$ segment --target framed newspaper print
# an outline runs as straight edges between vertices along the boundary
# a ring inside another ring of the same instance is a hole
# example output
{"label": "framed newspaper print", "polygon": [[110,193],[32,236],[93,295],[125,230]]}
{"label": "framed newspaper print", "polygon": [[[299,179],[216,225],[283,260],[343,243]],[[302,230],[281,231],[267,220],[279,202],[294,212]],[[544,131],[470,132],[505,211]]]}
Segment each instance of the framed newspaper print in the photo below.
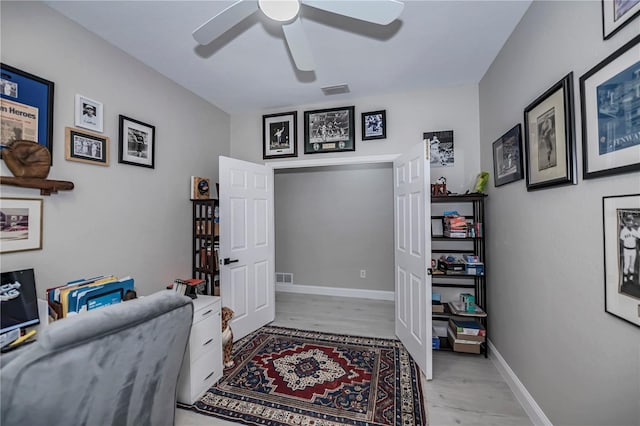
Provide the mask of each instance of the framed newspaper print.
{"label": "framed newspaper print", "polygon": [[640,327],[640,258],[638,251],[640,244],[640,194],[608,196],[603,197],[603,229],[604,251],[605,293],[605,311],[630,323]]}
{"label": "framed newspaper print", "polygon": [[580,78],[583,161],[583,178],[587,179],[618,174],[640,171],[640,36],[637,36],[594,67]]}
{"label": "framed newspaper print", "polygon": [[10,145],[16,140],[25,140],[34,141],[46,147],[52,155],[53,125],[53,111],[54,83],[3,63],[0,66],[0,109],[2,113],[0,132],[0,143],[4,145]]}
{"label": "framed newspaper print", "polygon": [[569,73],[561,80],[555,84],[524,109],[525,154],[526,160],[525,166],[526,186],[528,191],[569,184],[576,184],[574,140],[573,95],[573,73]]}

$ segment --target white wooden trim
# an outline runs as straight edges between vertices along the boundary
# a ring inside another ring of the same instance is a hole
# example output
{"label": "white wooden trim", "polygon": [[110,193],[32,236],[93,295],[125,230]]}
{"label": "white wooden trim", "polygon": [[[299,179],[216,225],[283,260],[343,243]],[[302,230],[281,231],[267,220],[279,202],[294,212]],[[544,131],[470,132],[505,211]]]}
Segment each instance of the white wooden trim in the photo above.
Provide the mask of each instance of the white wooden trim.
{"label": "white wooden trim", "polygon": [[309,294],[358,298],[394,301],[395,299],[395,292],[391,291],[370,290],[332,287],[291,284],[282,284],[276,283],[276,292],[283,292]]}
{"label": "white wooden trim", "polygon": [[490,340],[488,341],[489,351],[489,356],[500,373],[520,403],[534,425],[547,426],[553,426],[551,422],[514,372],[510,367]]}
{"label": "white wooden trim", "polygon": [[265,165],[277,169],[312,167],[344,165],[360,164],[391,163],[398,157],[398,154],[387,154],[385,155],[378,155],[355,157],[347,157],[327,158],[284,161],[267,162]]}

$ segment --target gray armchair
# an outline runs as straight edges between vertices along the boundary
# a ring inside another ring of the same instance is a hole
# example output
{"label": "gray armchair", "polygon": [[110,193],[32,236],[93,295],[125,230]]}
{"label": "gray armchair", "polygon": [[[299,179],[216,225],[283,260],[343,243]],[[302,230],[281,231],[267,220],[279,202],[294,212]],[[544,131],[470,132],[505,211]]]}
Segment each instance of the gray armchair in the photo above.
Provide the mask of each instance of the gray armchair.
{"label": "gray armchair", "polygon": [[58,321],[46,327],[35,343],[2,355],[0,375],[1,424],[5,426],[18,425],[65,425],[133,425],[137,426],[174,425],[177,381],[191,328],[193,313],[193,305],[188,297],[180,296],[170,291],[163,291],[149,296],[102,308]]}

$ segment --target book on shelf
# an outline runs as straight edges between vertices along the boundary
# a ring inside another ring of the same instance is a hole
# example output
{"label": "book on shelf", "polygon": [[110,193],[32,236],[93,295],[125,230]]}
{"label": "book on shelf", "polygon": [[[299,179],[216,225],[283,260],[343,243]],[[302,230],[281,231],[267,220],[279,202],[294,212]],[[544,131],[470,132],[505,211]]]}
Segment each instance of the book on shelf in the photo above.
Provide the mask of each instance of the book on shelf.
{"label": "book on shelf", "polygon": [[486,330],[475,320],[464,320],[452,318],[450,320],[451,325],[457,333],[457,334],[479,336],[486,336]]}
{"label": "book on shelf", "polygon": [[448,302],[449,307],[452,314],[460,316],[486,317],[488,315],[478,306],[474,304],[474,311],[470,312],[466,310],[464,304],[460,302]]}
{"label": "book on shelf", "polygon": [[191,185],[190,196],[192,200],[210,199],[210,188],[209,179],[203,177],[191,176]]}

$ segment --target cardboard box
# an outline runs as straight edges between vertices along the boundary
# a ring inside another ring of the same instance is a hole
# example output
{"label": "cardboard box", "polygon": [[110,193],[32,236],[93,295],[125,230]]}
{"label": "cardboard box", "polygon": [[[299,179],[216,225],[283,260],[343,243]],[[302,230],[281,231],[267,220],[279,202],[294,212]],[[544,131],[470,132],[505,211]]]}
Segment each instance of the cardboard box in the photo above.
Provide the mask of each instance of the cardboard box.
{"label": "cardboard box", "polygon": [[448,340],[454,352],[459,352],[477,354],[481,354],[481,342],[472,342],[464,340],[456,340],[453,334],[453,332],[450,327],[448,330]]}
{"label": "cardboard box", "polygon": [[456,326],[453,318],[449,318],[449,329],[452,335],[455,340],[473,342],[485,342],[486,338],[486,330],[479,322],[468,319],[460,320],[457,321],[472,321],[480,327],[476,329],[460,327]]}

